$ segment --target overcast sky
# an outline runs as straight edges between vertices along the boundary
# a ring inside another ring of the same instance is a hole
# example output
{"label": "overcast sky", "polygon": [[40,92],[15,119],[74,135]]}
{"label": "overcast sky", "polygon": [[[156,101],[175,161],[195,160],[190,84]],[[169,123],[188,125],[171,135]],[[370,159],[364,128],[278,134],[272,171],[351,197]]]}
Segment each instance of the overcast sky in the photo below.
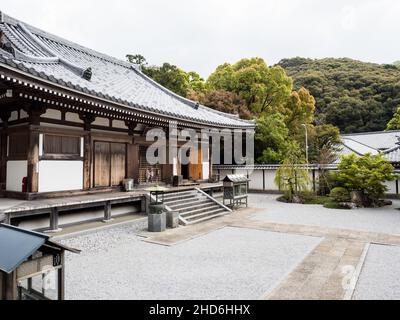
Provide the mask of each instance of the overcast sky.
{"label": "overcast sky", "polygon": [[206,78],[217,66],[225,62],[235,62],[241,58],[258,56],[264,58],[270,66],[283,58],[298,56],[315,58],[326,57],[349,57],[366,61],[381,63],[391,63],[396,60],[400,60],[400,1],[396,0],[301,0],[139,0],[10,0],[1,2],[0,10],[33,25],[83,45],[119,58],[124,58],[127,53],[140,53],[146,57],[150,64],[172,63],[187,71],[195,70]]}

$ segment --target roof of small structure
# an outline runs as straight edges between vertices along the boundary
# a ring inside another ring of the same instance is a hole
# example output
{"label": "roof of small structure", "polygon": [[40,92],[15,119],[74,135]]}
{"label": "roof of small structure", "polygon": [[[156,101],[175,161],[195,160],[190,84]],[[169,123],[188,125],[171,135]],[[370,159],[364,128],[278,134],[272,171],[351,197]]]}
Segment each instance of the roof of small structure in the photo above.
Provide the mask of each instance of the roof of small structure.
{"label": "roof of small structure", "polygon": [[210,126],[220,126],[236,128],[254,128],[255,122],[241,119],[236,116],[217,111],[182,97],[163,87],[142,73],[136,65],[102,54],[29,25],[0,12],[0,31],[3,36],[2,45],[0,49],[0,68],[8,68],[23,74],[61,86],[68,90],[75,90],[91,97],[95,97],[119,104],[134,110],[144,111],[153,114],[162,115],[173,120],[182,120]]}
{"label": "roof of small structure", "polygon": [[241,175],[238,174],[234,175],[227,175],[223,180],[223,182],[231,182],[235,183],[248,182],[249,180],[245,175]]}
{"label": "roof of small structure", "polygon": [[45,244],[49,244],[53,247],[78,253],[79,251],[62,245],[49,240],[49,236],[36,232],[30,231],[4,224],[0,224],[0,270],[8,274],[12,272],[17,268]]}

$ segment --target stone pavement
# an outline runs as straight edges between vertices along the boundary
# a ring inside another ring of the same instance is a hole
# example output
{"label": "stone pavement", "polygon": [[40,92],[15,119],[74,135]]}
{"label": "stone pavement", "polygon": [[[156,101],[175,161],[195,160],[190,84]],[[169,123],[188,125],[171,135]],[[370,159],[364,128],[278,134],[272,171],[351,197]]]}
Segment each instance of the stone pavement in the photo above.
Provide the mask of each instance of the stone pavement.
{"label": "stone pavement", "polygon": [[251,220],[251,216],[262,209],[247,208],[237,211],[233,214],[218,218],[202,224],[183,227],[167,231],[161,234],[155,234],[144,232],[140,234],[144,241],[167,246],[171,246],[228,226],[231,227],[262,230],[275,232],[311,236],[324,238],[322,242],[270,293],[264,295],[261,299],[281,300],[292,299],[308,300],[313,299],[324,300],[351,299],[355,288],[356,283],[368,250],[369,244],[376,244],[400,246],[400,235],[394,235],[381,233],[360,231],[294,224],[273,223],[266,221]]}

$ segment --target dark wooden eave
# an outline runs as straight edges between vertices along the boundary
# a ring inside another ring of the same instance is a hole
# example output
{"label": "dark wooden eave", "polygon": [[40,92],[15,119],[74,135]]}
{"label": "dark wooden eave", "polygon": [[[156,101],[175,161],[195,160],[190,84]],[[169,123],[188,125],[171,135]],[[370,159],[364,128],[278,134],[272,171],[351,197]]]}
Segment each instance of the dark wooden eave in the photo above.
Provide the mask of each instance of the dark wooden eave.
{"label": "dark wooden eave", "polygon": [[[62,86],[31,75],[19,70],[18,71],[4,64],[0,64],[0,85],[4,88],[13,89],[15,96],[21,99],[32,100],[42,102],[52,107],[60,107],[69,109],[73,112],[93,113],[98,117],[112,118],[117,120],[128,121],[133,121],[144,124],[162,127],[168,127],[171,122],[176,122],[178,127],[182,127],[198,129],[209,128],[216,128],[211,124],[207,124],[195,121],[179,119],[149,111],[144,111],[138,105],[132,104],[128,106],[121,103],[112,102],[106,99],[93,96],[89,93],[85,94],[74,89],[68,89]],[[236,130],[235,127],[219,125],[222,127]],[[250,125],[248,129],[253,129]],[[236,129],[246,129],[242,127]]]}

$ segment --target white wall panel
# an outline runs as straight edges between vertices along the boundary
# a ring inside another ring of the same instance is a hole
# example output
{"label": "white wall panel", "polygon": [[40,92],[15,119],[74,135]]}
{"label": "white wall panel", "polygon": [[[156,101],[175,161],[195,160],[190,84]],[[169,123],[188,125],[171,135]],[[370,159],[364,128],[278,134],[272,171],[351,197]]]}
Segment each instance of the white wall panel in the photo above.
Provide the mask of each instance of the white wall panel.
{"label": "white wall panel", "polygon": [[27,165],[28,167],[27,161],[8,161],[7,163],[6,190],[9,191],[22,192],[22,179],[27,176]]}
{"label": "white wall panel", "polygon": [[83,189],[83,161],[39,161],[39,192],[53,192],[60,191],[79,190]]}

